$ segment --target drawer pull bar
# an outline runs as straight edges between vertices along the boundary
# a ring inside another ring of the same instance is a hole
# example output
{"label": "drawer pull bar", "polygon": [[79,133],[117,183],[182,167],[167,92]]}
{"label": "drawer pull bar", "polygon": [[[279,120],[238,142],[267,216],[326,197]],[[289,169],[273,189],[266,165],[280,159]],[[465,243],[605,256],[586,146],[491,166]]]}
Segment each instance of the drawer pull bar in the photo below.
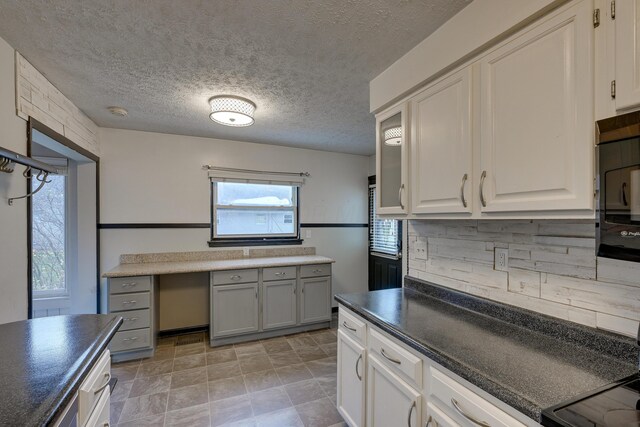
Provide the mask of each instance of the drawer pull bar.
{"label": "drawer pull bar", "polygon": [[487,422],[479,420],[474,417],[467,414],[465,412],[461,407],[459,403],[455,398],[451,398],[451,402],[454,407],[460,414],[473,423],[479,426],[484,427],[492,427]]}
{"label": "drawer pull bar", "polygon": [[241,276],[239,275],[234,275],[230,276],[230,279],[233,280],[240,280],[241,278]]}
{"label": "drawer pull bar", "polygon": [[110,372],[106,372],[104,375],[106,379],[105,384],[100,387],[94,391],[94,395],[96,395],[102,392],[109,384],[111,380],[111,374]]}
{"label": "drawer pull bar", "polygon": [[408,427],[411,427],[412,425],[411,420],[413,411],[416,407],[416,401],[414,400],[411,406],[408,414],[407,423]]}
{"label": "drawer pull bar", "polygon": [[274,274],[277,276],[286,276],[286,272],[278,272]]}
{"label": "drawer pull bar", "polygon": [[347,321],[343,321],[343,326],[347,329],[353,332],[357,332],[357,329],[355,328],[350,327],[346,322]]}
{"label": "drawer pull bar", "polygon": [[388,356],[385,352],[384,348],[382,348],[381,351],[382,356],[383,356],[388,360],[396,364],[400,365],[401,363],[401,361],[394,358]]}
{"label": "drawer pull bar", "polygon": [[131,338],[126,338],[122,340],[124,342],[135,341],[139,339],[139,337],[129,337]]}
{"label": "drawer pull bar", "polygon": [[134,282],[130,283],[124,283],[121,285],[123,288],[127,288],[136,286],[137,284],[137,282]]}
{"label": "drawer pull bar", "polygon": [[316,269],[312,270],[312,273],[317,274],[322,273],[322,269]]}
{"label": "drawer pull bar", "polygon": [[131,317],[133,318],[125,318],[124,321],[136,321],[140,318],[136,317]]}
{"label": "drawer pull bar", "polygon": [[130,301],[123,301],[122,304],[125,305],[136,304],[137,302],[136,300],[132,300]]}
{"label": "drawer pull bar", "polygon": [[429,427],[433,424],[435,427],[439,427],[439,425],[437,421],[432,418],[432,416],[429,416],[429,417],[425,426],[425,427]]}
{"label": "drawer pull bar", "polygon": [[359,371],[358,369],[360,361],[363,359],[363,355],[361,354],[360,354],[356,362],[355,369],[356,375],[360,381],[362,381],[362,377],[359,373]]}

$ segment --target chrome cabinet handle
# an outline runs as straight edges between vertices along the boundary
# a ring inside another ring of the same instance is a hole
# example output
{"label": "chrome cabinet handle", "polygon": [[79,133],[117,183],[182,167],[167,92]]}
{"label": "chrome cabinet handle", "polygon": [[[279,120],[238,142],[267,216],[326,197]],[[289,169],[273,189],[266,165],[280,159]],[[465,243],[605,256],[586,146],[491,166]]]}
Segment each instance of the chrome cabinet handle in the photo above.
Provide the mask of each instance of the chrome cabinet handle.
{"label": "chrome cabinet handle", "polygon": [[465,198],[464,191],[465,185],[468,178],[468,175],[465,173],[463,176],[461,185],[460,190],[460,197],[464,208],[465,207],[466,209],[467,205],[467,202]]}
{"label": "chrome cabinet handle", "polygon": [[131,317],[133,318],[124,318],[124,321],[136,321],[140,318],[136,317]]}
{"label": "chrome cabinet handle", "polygon": [[137,282],[134,282],[130,283],[124,283],[121,285],[123,288],[127,288],[136,286],[137,284]]}
{"label": "chrome cabinet handle", "polygon": [[381,351],[382,356],[383,356],[388,360],[396,364],[400,365],[401,363],[401,361],[394,358],[388,356],[385,352],[384,348],[382,348]]}
{"label": "chrome cabinet handle", "polygon": [[347,321],[343,321],[343,324],[342,325],[347,329],[353,332],[355,332],[358,330],[355,328],[353,328],[349,326],[346,322]]}
{"label": "chrome cabinet handle", "polygon": [[122,340],[124,342],[135,341],[139,339],[139,337],[129,337],[131,338],[126,338]]}
{"label": "chrome cabinet handle", "polygon": [[103,375],[106,377],[106,383],[94,391],[94,395],[96,395],[102,392],[109,384],[111,379],[111,375],[110,372],[108,372]]}
{"label": "chrome cabinet handle", "polygon": [[476,418],[465,413],[456,399],[452,397],[451,402],[455,409],[464,417],[473,423],[479,426],[484,427],[492,427],[487,422],[479,420]]}
{"label": "chrome cabinet handle", "polygon": [[230,280],[240,280],[241,278],[241,276],[239,275],[232,275],[231,277],[230,275]]}
{"label": "chrome cabinet handle", "polygon": [[433,425],[436,427],[439,427],[439,425],[437,421],[432,418],[430,415],[425,426],[426,427],[430,427],[430,426],[433,421]]}
{"label": "chrome cabinet handle", "polygon": [[316,269],[312,270],[312,273],[317,274],[322,273],[322,269]]}
{"label": "chrome cabinet handle", "polygon": [[359,373],[359,371],[358,369],[360,361],[363,359],[363,355],[361,354],[360,354],[356,362],[355,368],[356,374],[356,375],[360,381],[362,381],[362,377]]}
{"label": "chrome cabinet handle", "polygon": [[286,272],[276,272],[275,275],[278,276],[286,276]]}
{"label": "chrome cabinet handle", "polygon": [[408,427],[411,427],[411,418],[413,411],[416,407],[416,401],[414,400],[411,406],[408,414],[407,423]]}
{"label": "chrome cabinet handle", "polygon": [[486,207],[486,201],[484,197],[483,188],[485,179],[487,174],[486,171],[483,171],[481,175],[480,186],[480,197],[481,203],[483,207]]}
{"label": "chrome cabinet handle", "polygon": [[405,208],[402,202],[402,193],[404,189],[404,184],[401,184],[401,185],[398,192],[398,199],[401,209],[403,209]]}
{"label": "chrome cabinet handle", "polygon": [[135,300],[131,300],[129,301],[123,301],[122,304],[125,305],[135,304],[138,302]]}

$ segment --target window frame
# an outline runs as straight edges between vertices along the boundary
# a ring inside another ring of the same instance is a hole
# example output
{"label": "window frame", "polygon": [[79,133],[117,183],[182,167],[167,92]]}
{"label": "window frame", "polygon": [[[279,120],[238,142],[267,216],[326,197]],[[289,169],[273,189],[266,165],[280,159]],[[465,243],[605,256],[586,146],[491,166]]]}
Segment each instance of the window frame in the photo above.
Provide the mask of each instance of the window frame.
{"label": "window frame", "polygon": [[[209,247],[236,246],[253,246],[276,245],[297,245],[302,244],[303,240],[300,233],[300,186],[290,185],[293,189],[294,215],[293,219],[294,223],[294,233],[290,234],[250,235],[227,235],[224,237],[218,236],[216,228],[217,224],[216,218],[216,214],[219,208],[216,203],[217,197],[217,181],[210,181],[210,239],[208,243]],[[290,210],[289,207],[240,206],[242,207],[228,207],[222,208],[222,210],[229,209],[240,210],[245,209],[249,210],[259,208],[270,210]],[[237,182],[241,183],[249,184],[245,182]]]}
{"label": "window frame", "polygon": [[[370,179],[368,200],[369,206],[369,233],[368,237],[369,243],[368,248],[370,256],[374,256],[398,260],[402,258],[402,221],[392,218],[379,218],[376,211],[376,184],[375,179]],[[375,250],[373,246],[374,241],[373,236],[375,233],[375,222],[378,220],[391,220],[396,222],[396,253],[392,254],[383,251]]]}

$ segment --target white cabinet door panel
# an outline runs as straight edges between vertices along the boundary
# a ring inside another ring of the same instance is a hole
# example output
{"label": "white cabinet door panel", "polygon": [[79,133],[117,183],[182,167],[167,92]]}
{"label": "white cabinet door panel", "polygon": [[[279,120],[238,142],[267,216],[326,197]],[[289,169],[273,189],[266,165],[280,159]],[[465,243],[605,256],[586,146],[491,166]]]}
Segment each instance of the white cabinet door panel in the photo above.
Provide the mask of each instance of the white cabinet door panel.
{"label": "white cabinet door panel", "polygon": [[615,51],[616,95],[615,102],[617,110],[629,109],[640,105],[640,0],[622,0],[616,2],[615,35]]}
{"label": "white cabinet door panel", "polygon": [[402,426],[417,427],[421,425],[421,410],[422,398],[420,393],[387,368],[375,356],[369,355],[367,360],[368,366],[367,389],[367,426],[372,427]]}
{"label": "white cabinet door panel", "polygon": [[412,177],[411,182],[411,212],[416,214],[472,212],[471,188],[472,170],[471,105],[471,66],[433,85],[413,98],[411,102],[412,119],[411,146]]}
{"label": "white cabinet door panel", "polygon": [[481,115],[480,168],[477,179],[485,172],[486,176],[480,183],[485,202],[481,212],[588,210],[593,209],[594,144],[593,99],[593,54],[592,1],[583,1],[555,16],[490,53],[480,60],[482,108]]}
{"label": "white cabinet door panel", "polygon": [[337,371],[337,409],[351,427],[360,427],[365,425],[365,406],[366,384],[366,365],[365,348],[346,335],[343,331],[338,330],[337,351],[338,356]]}

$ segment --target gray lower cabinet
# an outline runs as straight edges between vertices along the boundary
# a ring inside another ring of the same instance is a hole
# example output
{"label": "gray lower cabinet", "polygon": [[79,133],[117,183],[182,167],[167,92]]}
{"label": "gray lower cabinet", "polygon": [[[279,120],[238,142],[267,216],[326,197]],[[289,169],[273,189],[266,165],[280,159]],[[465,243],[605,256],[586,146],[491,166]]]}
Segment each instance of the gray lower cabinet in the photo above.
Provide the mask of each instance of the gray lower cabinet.
{"label": "gray lower cabinet", "polygon": [[259,329],[259,310],[258,283],[241,284],[218,286],[211,286],[211,299],[212,321],[211,329],[213,337],[220,337],[257,332]]}
{"label": "gray lower cabinet", "polygon": [[295,326],[297,322],[297,307],[296,288],[297,282],[295,278],[288,280],[271,281],[263,283],[263,301],[262,324],[263,330],[279,328],[291,326]]}
{"label": "gray lower cabinet", "polygon": [[301,313],[300,323],[302,324],[319,322],[331,320],[331,276],[324,277],[304,278],[300,280],[301,304],[300,303]]}

